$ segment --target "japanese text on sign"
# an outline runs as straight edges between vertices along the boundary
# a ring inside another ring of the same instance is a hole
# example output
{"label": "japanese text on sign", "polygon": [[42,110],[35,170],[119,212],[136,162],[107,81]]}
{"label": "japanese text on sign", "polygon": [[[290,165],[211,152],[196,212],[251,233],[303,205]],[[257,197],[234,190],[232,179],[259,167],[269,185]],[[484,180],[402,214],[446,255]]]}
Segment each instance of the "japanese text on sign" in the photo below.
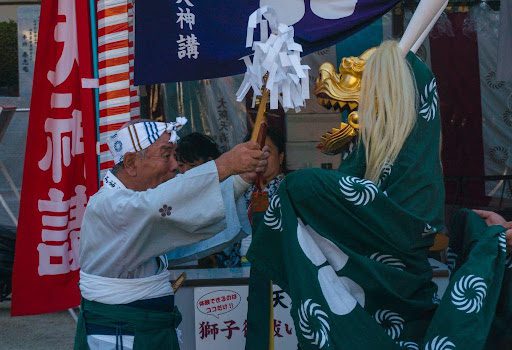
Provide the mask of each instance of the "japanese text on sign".
{"label": "japanese text on sign", "polygon": [[193,11],[194,4],[189,0],[176,0],[176,5],[177,9],[176,16],[176,22],[179,28],[178,39],[176,42],[178,44],[177,55],[180,60],[185,58],[190,59],[197,59],[199,55],[198,47],[200,46],[199,40],[193,32],[193,28],[196,23],[196,17]]}
{"label": "japanese text on sign", "polygon": [[39,258],[38,272],[40,276],[65,274],[79,269],[79,263],[78,258],[80,229],[87,202],[85,183],[76,185],[73,193],[65,193],[60,187],[64,169],[72,166],[73,159],[78,155],[84,154],[82,115],[81,111],[75,107],[73,91],[66,82],[73,77],[71,73],[78,64],[78,46],[75,2],[63,0],[59,0],[58,5],[59,20],[54,27],[54,40],[62,45],[62,51],[53,69],[48,69],[46,77],[53,87],[50,103],[50,112],[44,123],[44,131],[46,135],[46,151],[43,157],[38,161],[38,168],[44,172],[50,171],[53,182],[48,191],[48,197],[38,199],[38,213],[42,222],[41,241],[37,247]]}
{"label": "japanese text on sign", "polygon": [[[247,324],[247,306],[248,286],[230,286],[228,287],[206,287],[194,289],[195,317],[195,328],[196,350],[239,349],[244,349],[248,329]],[[279,287],[274,285],[273,292],[274,320],[273,325],[275,346],[275,350],[297,350],[297,341],[294,324],[290,314],[291,298]],[[229,307],[232,302],[233,307]]]}
{"label": "japanese text on sign", "polygon": [[228,290],[219,290],[206,294],[199,299],[196,304],[196,309],[205,314],[211,315],[217,318],[222,314],[226,313],[235,308],[239,305],[241,300],[239,294],[235,292]]}

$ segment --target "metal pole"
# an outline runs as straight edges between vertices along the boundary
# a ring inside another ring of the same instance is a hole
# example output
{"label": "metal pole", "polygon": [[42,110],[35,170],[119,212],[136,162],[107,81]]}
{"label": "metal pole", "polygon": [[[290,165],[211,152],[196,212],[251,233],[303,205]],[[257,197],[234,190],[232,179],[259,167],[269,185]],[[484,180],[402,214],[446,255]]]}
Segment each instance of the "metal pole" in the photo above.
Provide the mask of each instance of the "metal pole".
{"label": "metal pole", "polygon": [[[93,67],[93,77],[97,80],[99,76],[98,71],[98,58],[97,29],[96,6],[96,0],[89,0],[89,12],[90,16],[91,36],[92,59]],[[96,135],[97,144],[98,146],[100,141],[99,127],[100,123],[99,100],[99,88],[95,88],[94,92],[95,103]],[[97,164],[98,174],[97,172],[98,180],[98,188],[100,184],[100,158],[99,145],[97,150]]]}
{"label": "metal pole", "polygon": [[69,308],[68,311],[71,316],[74,320],[76,322],[78,321],[78,317],[77,317],[76,313],[73,308]]}
{"label": "metal pole", "polygon": [[[96,15],[96,11],[95,0],[89,0],[89,10],[91,30],[91,40],[93,71],[93,77],[98,80],[98,67],[97,46]],[[98,143],[99,141],[99,88],[94,88],[95,108],[96,130],[96,137]],[[69,308],[68,312],[75,322],[78,322],[78,318],[76,313],[73,308]],[[97,155],[98,175],[98,182],[99,180],[99,154]]]}
{"label": "metal pole", "polygon": [[13,222],[16,227],[18,226],[18,221],[16,217],[10,209],[7,203],[2,195],[0,193],[0,202]]}
{"label": "metal pole", "polygon": [[20,199],[20,193],[13,180],[2,161],[0,161],[0,171],[2,172],[10,186],[12,190],[16,196],[19,201]]}

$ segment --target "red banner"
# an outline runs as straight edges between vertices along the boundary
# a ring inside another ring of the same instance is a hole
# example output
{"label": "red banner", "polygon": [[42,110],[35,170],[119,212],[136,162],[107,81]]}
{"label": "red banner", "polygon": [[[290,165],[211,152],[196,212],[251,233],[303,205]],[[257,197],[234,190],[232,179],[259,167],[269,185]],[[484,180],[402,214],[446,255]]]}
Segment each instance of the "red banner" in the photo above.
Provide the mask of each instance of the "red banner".
{"label": "red banner", "polygon": [[96,139],[93,92],[91,88],[92,66],[91,40],[88,2],[71,0],[46,0],[41,2],[41,10],[32,97],[27,140],[13,278],[12,315],[26,315],[58,311],[80,305],[78,262],[80,226],[88,199],[97,189],[97,174]]}

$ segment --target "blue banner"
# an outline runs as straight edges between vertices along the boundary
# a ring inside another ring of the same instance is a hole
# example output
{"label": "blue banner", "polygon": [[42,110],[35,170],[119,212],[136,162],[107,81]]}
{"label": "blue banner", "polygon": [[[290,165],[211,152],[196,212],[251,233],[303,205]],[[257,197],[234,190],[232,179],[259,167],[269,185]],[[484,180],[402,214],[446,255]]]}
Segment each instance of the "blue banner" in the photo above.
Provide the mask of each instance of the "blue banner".
{"label": "blue banner", "polygon": [[295,41],[303,45],[304,55],[332,45],[362,28],[392,8],[400,0],[230,0],[136,0],[135,71],[135,81],[137,85],[145,84],[203,79],[239,74],[245,72],[245,67],[240,58],[252,53],[251,48],[245,48],[248,16],[261,5],[273,5],[280,20],[284,18],[283,22],[295,27]]}

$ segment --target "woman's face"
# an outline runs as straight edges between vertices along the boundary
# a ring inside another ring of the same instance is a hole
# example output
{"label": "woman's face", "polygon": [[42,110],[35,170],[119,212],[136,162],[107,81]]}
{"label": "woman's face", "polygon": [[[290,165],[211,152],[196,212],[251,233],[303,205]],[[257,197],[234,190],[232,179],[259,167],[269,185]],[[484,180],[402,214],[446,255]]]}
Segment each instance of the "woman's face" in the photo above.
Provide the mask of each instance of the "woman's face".
{"label": "woman's face", "polygon": [[269,137],[267,137],[265,143],[269,148],[269,152],[268,165],[266,170],[263,175],[263,178],[267,183],[282,172],[281,166],[284,159],[284,152],[280,153],[276,146]]}

